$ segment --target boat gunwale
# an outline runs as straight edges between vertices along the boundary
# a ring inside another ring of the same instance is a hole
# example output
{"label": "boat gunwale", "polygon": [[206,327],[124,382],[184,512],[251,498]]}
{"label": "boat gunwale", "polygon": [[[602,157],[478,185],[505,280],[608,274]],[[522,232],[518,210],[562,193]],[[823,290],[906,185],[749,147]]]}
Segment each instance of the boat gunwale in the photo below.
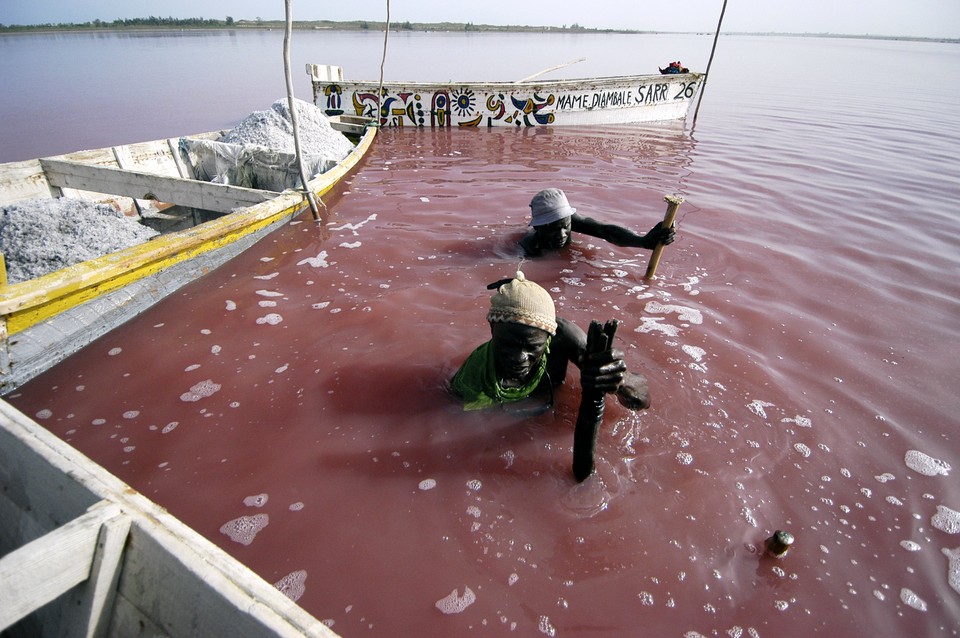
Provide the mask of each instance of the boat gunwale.
{"label": "boat gunwale", "polygon": [[[442,87],[447,88],[470,87],[489,87],[504,91],[513,90],[526,90],[544,87],[553,89],[560,88],[571,90],[581,90],[586,85],[598,85],[631,84],[641,81],[692,77],[699,80],[706,74],[698,72],[676,74],[646,74],[623,76],[609,76],[589,78],[559,79],[521,82],[499,81],[433,81],[427,82],[383,81],[384,90],[395,87],[412,88]],[[335,85],[358,86],[379,86],[380,82],[375,80],[330,80],[312,79],[313,84],[325,86]]]}

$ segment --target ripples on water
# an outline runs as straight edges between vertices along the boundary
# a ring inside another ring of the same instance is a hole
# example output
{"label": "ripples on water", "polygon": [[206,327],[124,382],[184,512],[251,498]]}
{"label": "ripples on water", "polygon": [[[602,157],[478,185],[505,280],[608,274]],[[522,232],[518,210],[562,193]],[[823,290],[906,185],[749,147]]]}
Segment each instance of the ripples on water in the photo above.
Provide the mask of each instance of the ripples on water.
{"label": "ripples on water", "polygon": [[[955,635],[960,608],[960,492],[957,488],[957,290],[958,89],[941,81],[960,65],[955,46],[926,44],[732,37],[725,42],[693,133],[675,125],[569,130],[387,131],[345,191],[331,198],[328,226],[296,223],[19,391],[10,400],[251,566],[344,636],[367,634],[442,636],[471,632],[563,636],[624,635],[649,626],[666,635]],[[512,273],[531,194],[545,186],[561,186],[581,212],[646,231],[664,214],[664,194],[682,193],[677,241],[667,249],[656,282],[642,280],[648,256],[582,239],[564,254],[522,264],[526,274],[552,290],[560,313],[581,323],[617,316],[624,322],[617,339],[631,367],[649,376],[654,406],[638,415],[608,401],[595,478],[575,486],[569,468],[579,385],[573,372],[552,413],[528,420],[504,413],[462,414],[447,397],[443,385],[472,347],[487,338],[485,284]],[[797,545],[780,561],[761,557],[762,542],[778,528],[794,533]]]}

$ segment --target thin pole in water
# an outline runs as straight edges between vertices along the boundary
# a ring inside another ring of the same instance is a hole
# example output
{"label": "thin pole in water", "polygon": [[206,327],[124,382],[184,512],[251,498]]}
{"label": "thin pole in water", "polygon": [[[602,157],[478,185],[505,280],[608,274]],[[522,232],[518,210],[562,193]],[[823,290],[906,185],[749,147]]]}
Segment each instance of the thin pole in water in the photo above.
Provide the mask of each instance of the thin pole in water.
{"label": "thin pole in water", "polygon": [[699,95],[692,122],[692,126],[695,126],[700,106],[707,81],[709,77],[710,71],[716,48],[727,3],[727,0],[724,0],[710,55],[704,77],[700,87]]}
{"label": "thin pole in water", "polygon": [[292,0],[285,0],[286,23],[283,50],[285,77],[288,103],[297,160],[304,194],[310,205],[314,220],[319,222],[320,216],[317,204],[313,194],[310,190],[300,146],[298,122],[294,99],[294,95],[291,71],[290,52],[290,43],[292,27]]}
{"label": "thin pole in water", "polygon": [[[384,35],[384,40],[381,64],[380,67],[380,73],[377,102],[378,110],[377,124],[378,126],[385,122],[385,117],[382,111],[383,83],[385,61],[387,54],[387,47],[390,24],[390,0],[386,0],[386,19]],[[382,117],[384,122],[380,122]]]}

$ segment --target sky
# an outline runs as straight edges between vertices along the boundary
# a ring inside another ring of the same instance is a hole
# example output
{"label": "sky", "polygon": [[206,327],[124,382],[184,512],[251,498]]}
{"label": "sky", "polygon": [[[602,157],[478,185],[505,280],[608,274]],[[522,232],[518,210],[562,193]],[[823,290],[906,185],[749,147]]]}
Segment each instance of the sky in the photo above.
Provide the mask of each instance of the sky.
{"label": "sky", "polygon": [[[391,22],[449,22],[502,25],[569,26],[575,24],[585,27],[688,32],[712,32],[716,29],[724,0],[552,0],[548,2],[522,2],[503,0],[465,3],[448,0],[389,0]],[[723,32],[830,33],[834,34],[960,38],[960,0],[728,0],[722,28]],[[279,0],[0,0],[0,24],[31,24],[92,21],[142,17],[217,18],[284,20],[286,2]],[[292,0],[293,20],[385,21],[388,0],[352,0],[343,3],[326,0]]]}

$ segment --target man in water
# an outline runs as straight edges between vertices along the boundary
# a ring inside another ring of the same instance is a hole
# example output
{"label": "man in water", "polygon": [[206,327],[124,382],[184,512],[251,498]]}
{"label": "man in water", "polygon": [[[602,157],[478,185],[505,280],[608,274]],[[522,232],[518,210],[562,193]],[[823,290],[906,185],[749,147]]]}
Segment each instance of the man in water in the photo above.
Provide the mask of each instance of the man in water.
{"label": "man in water", "polygon": [[639,235],[629,229],[611,224],[604,224],[594,219],[578,214],[576,209],[570,206],[564,192],[555,188],[550,188],[541,191],[534,196],[530,204],[531,212],[531,227],[519,243],[528,256],[540,256],[544,251],[563,248],[571,242],[573,231],[606,240],[617,246],[653,249],[660,243],[669,244],[674,240],[674,227],[664,229],[660,221],[645,235]]}
{"label": "man in water", "polygon": [[633,411],[649,407],[649,393],[644,376],[628,372],[622,352],[614,349],[590,355],[586,354],[587,337],[584,331],[570,321],[556,317],[554,302],[547,291],[535,283],[525,279],[523,273],[518,271],[516,278],[491,284],[488,288],[498,290],[492,297],[487,319],[490,325],[492,338],[472,352],[452,380],[452,391],[463,401],[465,410],[473,410],[513,403],[530,398],[537,400],[547,408],[551,405],[553,389],[563,383],[570,361],[580,369],[580,381],[584,389],[595,389],[607,393],[616,393],[620,403]]}

